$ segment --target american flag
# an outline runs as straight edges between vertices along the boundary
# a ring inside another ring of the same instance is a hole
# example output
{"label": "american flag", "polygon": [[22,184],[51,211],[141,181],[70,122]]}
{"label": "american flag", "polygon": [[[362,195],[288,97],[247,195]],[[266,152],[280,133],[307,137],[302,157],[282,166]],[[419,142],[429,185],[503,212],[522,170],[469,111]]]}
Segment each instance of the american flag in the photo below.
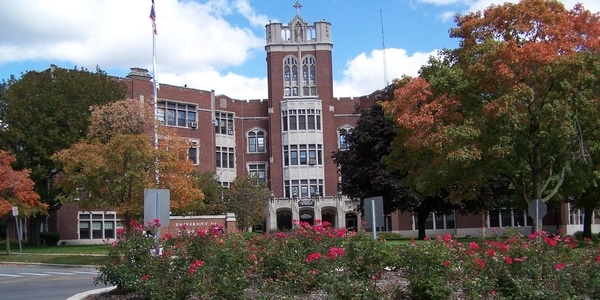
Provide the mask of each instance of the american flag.
{"label": "american flag", "polygon": [[152,5],[151,7],[150,16],[149,16],[151,20],[154,34],[158,35],[157,34],[156,23],[156,17],[154,5],[154,0],[152,0]]}

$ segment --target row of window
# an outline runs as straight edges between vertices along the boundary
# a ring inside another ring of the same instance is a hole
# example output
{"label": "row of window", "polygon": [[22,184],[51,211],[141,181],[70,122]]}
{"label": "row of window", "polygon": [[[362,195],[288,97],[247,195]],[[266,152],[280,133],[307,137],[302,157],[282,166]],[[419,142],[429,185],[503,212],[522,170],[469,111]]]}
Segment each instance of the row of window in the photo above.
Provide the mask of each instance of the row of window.
{"label": "row of window", "polygon": [[[488,227],[493,228],[531,226],[532,222],[531,218],[527,216],[526,212],[516,211],[512,209],[503,209],[499,210],[490,210],[488,213]],[[430,230],[455,229],[456,227],[455,213],[446,214],[430,213],[425,223],[425,229]],[[417,230],[418,226],[418,220],[416,215],[413,214],[414,230]]]}
{"label": "row of window", "polygon": [[297,165],[323,165],[322,150],[322,145],[318,144],[303,144],[299,145],[287,145],[283,147],[284,149],[283,153],[284,159],[284,166]]}
{"label": "row of window", "polygon": [[197,127],[197,106],[192,104],[181,103],[164,101],[159,101],[157,104],[157,119],[164,124],[172,126],[195,128]]}
{"label": "row of window", "polygon": [[282,111],[282,129],[285,133],[287,131],[298,130],[321,130],[321,110],[317,109],[291,109],[293,110]]}
{"label": "row of window", "polygon": [[116,229],[121,227],[120,221],[117,217],[116,212],[79,212],[79,239],[112,239],[116,238]]}
{"label": "row of window", "polygon": [[218,168],[235,168],[234,160],[234,148],[230,147],[216,147],[216,160],[215,160],[217,169]]}
{"label": "row of window", "polygon": [[234,118],[233,113],[217,112],[215,114],[215,133],[220,134],[229,135],[233,135],[234,133]]}
{"label": "row of window", "polygon": [[[312,55],[307,55],[302,60],[302,67],[301,65],[302,73],[302,89],[299,89],[298,70],[299,70],[298,59],[294,56],[288,56],[283,60],[284,97],[313,96],[317,96],[317,90],[316,65],[316,60]],[[302,90],[302,96],[298,93]]]}
{"label": "row of window", "polygon": [[288,180],[284,181],[285,198],[292,199],[308,198],[312,197],[318,194],[323,195],[323,179],[312,179],[308,180]]}

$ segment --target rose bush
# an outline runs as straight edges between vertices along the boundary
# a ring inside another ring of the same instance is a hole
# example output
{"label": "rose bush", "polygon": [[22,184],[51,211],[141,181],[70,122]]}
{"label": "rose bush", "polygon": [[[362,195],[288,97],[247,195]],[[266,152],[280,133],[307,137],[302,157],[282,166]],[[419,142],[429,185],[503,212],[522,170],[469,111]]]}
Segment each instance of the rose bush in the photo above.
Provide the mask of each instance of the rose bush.
{"label": "rose bush", "polygon": [[110,262],[99,268],[99,275],[95,280],[96,284],[102,283],[115,285],[125,292],[135,293],[153,299],[187,299],[191,297],[198,299],[247,299],[250,292],[256,298],[268,299],[276,295],[294,296],[319,291],[333,299],[367,299],[382,298],[382,291],[376,288],[376,281],[389,263],[391,247],[383,241],[374,240],[366,235],[332,228],[327,222],[311,226],[305,223],[295,223],[295,228],[288,232],[249,236],[241,233],[226,233],[220,228],[191,231],[183,226],[177,236],[166,235],[159,240],[162,250],[160,255],[154,255],[155,241],[144,233],[155,230],[160,225],[158,221],[145,227],[134,225],[135,231],[128,237],[120,237],[109,250]]}
{"label": "rose bush", "polygon": [[528,236],[513,236],[509,238],[463,243],[456,240],[449,235],[429,240],[422,243],[412,242],[401,251],[403,255],[398,256],[396,266],[403,271],[410,283],[412,299],[447,299],[458,290],[465,299],[596,299],[600,293],[600,254],[597,247],[589,241],[580,242],[569,236],[550,235],[544,232],[538,232]]}
{"label": "rose bush", "polygon": [[[258,235],[249,235],[241,233],[225,233],[221,228],[201,229],[192,231],[182,226],[177,236],[166,235],[158,241],[161,251],[154,251],[157,243],[147,232],[154,232],[161,224],[157,221],[144,227],[133,223],[135,229],[129,237],[121,236],[109,252],[110,262],[100,268],[95,282],[115,285],[124,292],[134,293],[152,299],[249,299],[298,298],[317,293],[319,298],[340,299],[576,299],[596,299],[600,293],[600,251],[594,243],[542,232],[526,236],[515,235],[508,238],[478,239],[462,242],[449,235],[394,246],[382,240],[375,240],[367,234],[359,234],[318,222],[312,226],[305,223],[296,223],[292,231]],[[399,282],[387,282],[386,293],[377,284],[381,276],[390,270],[400,273],[408,283],[408,289]]]}

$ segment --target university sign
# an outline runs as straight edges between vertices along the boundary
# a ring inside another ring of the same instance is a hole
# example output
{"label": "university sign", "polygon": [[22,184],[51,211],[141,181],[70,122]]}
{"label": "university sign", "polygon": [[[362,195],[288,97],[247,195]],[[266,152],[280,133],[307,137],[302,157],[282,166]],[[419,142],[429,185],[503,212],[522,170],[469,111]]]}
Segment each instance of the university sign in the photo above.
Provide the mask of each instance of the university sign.
{"label": "university sign", "polygon": [[171,235],[176,236],[181,230],[185,230],[189,232],[196,232],[201,229],[208,230],[215,227],[222,228],[226,232],[232,232],[236,230],[236,219],[234,213],[229,213],[222,215],[214,215],[192,216],[171,216],[169,226],[161,227],[161,236],[163,233],[168,233]]}

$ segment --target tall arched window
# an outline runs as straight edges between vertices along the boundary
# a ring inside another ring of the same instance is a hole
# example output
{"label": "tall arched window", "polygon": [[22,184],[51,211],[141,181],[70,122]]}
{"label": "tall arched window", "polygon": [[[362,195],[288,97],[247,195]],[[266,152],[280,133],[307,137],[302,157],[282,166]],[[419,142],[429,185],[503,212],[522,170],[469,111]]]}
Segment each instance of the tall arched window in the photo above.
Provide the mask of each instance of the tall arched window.
{"label": "tall arched window", "polygon": [[316,66],[316,60],[312,55],[308,55],[303,58],[302,63],[302,74],[303,96],[316,96],[317,94]]}
{"label": "tall arched window", "polygon": [[284,92],[285,90],[284,96],[298,96],[298,61],[296,57],[292,56],[287,56],[284,60],[283,66],[284,82]]}
{"label": "tall arched window", "polygon": [[265,135],[264,131],[256,129],[251,131],[247,133],[248,141],[248,152],[251,153],[261,153],[266,151],[265,142]]}
{"label": "tall arched window", "polygon": [[351,133],[352,132],[352,128],[348,126],[344,126],[338,130],[338,145],[340,150],[345,150],[349,149],[349,144],[347,140],[347,135]]}

